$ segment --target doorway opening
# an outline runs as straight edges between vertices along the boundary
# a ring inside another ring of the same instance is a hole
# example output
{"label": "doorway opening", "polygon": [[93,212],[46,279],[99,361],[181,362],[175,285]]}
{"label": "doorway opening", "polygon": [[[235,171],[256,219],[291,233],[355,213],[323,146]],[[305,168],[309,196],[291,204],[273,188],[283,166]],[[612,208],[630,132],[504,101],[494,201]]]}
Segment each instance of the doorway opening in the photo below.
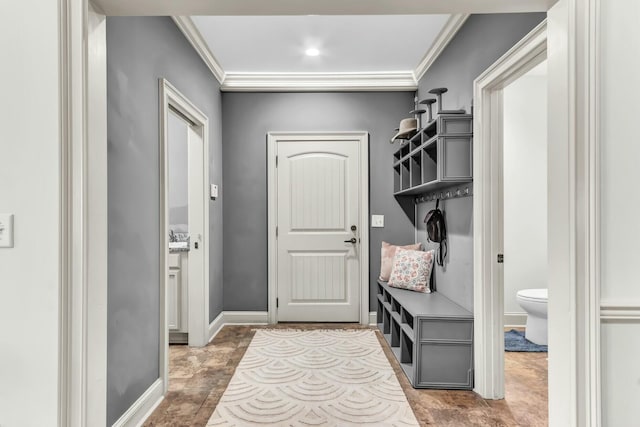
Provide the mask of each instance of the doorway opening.
{"label": "doorway opening", "polygon": [[208,119],[201,111],[165,79],[160,79],[160,190],[161,194],[160,221],[161,262],[160,315],[160,372],[165,392],[168,388],[169,343],[183,343],[192,346],[204,346],[208,342],[209,310],[209,235],[208,184],[209,180]]}
{"label": "doorway opening", "polygon": [[514,414],[527,413],[536,420],[530,420],[533,424],[544,424],[548,422],[548,363],[547,359],[548,337],[548,237],[547,212],[548,208],[547,173],[548,168],[547,107],[547,61],[545,60],[508,85],[503,90],[503,179],[502,192],[503,200],[504,296],[505,366],[505,399]]}
{"label": "doorway opening", "polygon": [[[505,395],[505,325],[522,322],[524,309],[519,307],[517,294],[523,277],[527,278],[526,289],[547,288],[544,272],[531,277],[526,252],[532,257],[532,248],[539,265],[537,272],[547,271],[546,238],[537,235],[535,243],[514,235],[520,228],[531,226],[522,224],[522,203],[535,206],[538,217],[533,224],[538,232],[548,236],[546,221],[548,211],[546,190],[549,170],[546,166],[548,141],[545,120],[540,119],[534,135],[517,136],[526,127],[534,125],[530,116],[521,120],[523,129],[517,129],[513,115],[532,114],[533,101],[518,106],[515,100],[522,94],[513,91],[518,88],[519,80],[534,69],[539,73],[547,57],[547,28],[545,20],[479,77],[474,81],[474,103],[477,107],[474,126],[474,250],[475,386],[474,390],[486,399],[503,399]],[[545,167],[534,176],[525,176],[522,161],[533,168],[530,149],[535,151],[534,162]],[[508,299],[510,310],[517,310],[518,315],[508,316],[505,324],[505,294]],[[537,103],[545,103],[545,99],[530,93]],[[546,108],[533,114],[547,116]],[[536,198],[545,198],[542,202],[535,201],[534,191],[539,193]],[[543,81],[544,88],[535,90],[545,92],[548,85]],[[506,253],[505,246],[518,253]],[[507,178],[513,180],[516,175],[518,182],[506,182]],[[512,305],[512,293],[517,301]],[[544,147],[541,154],[540,138]],[[505,278],[509,279],[507,292]],[[510,146],[505,150],[508,137]],[[528,280],[536,280],[535,285]],[[511,267],[504,267],[511,262]]]}

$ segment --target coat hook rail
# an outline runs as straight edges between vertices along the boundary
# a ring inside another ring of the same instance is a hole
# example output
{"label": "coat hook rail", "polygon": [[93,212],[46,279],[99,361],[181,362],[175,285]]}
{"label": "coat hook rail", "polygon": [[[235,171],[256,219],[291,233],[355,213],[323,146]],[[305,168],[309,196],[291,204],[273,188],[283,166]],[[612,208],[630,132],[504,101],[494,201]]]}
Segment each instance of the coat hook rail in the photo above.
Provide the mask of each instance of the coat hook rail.
{"label": "coat hook rail", "polygon": [[473,186],[471,182],[467,185],[461,186],[456,186],[426,193],[415,198],[415,203],[420,203],[433,201],[437,199],[443,200],[455,198],[467,197],[473,195]]}

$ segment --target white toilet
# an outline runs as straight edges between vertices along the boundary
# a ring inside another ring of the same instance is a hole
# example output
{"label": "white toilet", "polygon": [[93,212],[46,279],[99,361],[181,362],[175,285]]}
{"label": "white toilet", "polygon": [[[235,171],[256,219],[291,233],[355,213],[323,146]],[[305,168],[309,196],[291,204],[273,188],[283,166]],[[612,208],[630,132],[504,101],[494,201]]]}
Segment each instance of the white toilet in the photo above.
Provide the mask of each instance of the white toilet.
{"label": "white toilet", "polygon": [[527,313],[527,321],[525,335],[526,339],[538,345],[547,345],[548,338],[547,323],[547,313],[548,289],[526,289],[517,292],[517,300],[519,304]]}

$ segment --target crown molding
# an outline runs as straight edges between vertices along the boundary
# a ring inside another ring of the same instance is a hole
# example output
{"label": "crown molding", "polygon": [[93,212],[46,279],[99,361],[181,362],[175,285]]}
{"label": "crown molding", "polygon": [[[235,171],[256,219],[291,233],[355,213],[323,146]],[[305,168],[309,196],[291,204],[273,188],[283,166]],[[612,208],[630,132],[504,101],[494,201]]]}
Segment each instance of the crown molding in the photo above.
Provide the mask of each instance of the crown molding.
{"label": "crown molding", "polygon": [[190,16],[172,16],[173,20],[202,59],[220,84],[223,84],[225,79],[225,72],[211,51],[208,45],[192,20]]}
{"label": "crown molding", "polygon": [[221,85],[221,91],[238,92],[265,91],[269,92],[282,91],[413,91],[417,89],[419,81],[446,47],[470,15],[466,14],[453,14],[449,19],[430,48],[414,71],[384,72],[352,73],[226,73],[211,51],[205,40],[190,16],[172,16],[173,20]]}
{"label": "crown molding", "polygon": [[225,81],[221,88],[222,91],[235,92],[248,91],[252,92],[297,91],[415,91],[418,87],[412,71],[396,72],[346,73],[226,73]]}
{"label": "crown molding", "polygon": [[453,14],[442,29],[427,52],[414,71],[415,79],[418,82],[432,65],[460,29],[470,15],[471,14]]}

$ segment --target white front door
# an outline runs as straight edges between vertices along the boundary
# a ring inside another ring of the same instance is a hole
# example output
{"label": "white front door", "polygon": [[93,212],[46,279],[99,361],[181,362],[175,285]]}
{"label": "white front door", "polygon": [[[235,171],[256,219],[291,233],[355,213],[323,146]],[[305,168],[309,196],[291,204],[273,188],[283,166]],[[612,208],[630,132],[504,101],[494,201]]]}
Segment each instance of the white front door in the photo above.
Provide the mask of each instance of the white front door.
{"label": "white front door", "polygon": [[360,237],[362,226],[360,222],[360,173],[360,153],[359,140],[332,140],[328,136],[320,140],[297,140],[278,141],[276,146],[277,214],[277,321],[356,322],[360,319]]}

